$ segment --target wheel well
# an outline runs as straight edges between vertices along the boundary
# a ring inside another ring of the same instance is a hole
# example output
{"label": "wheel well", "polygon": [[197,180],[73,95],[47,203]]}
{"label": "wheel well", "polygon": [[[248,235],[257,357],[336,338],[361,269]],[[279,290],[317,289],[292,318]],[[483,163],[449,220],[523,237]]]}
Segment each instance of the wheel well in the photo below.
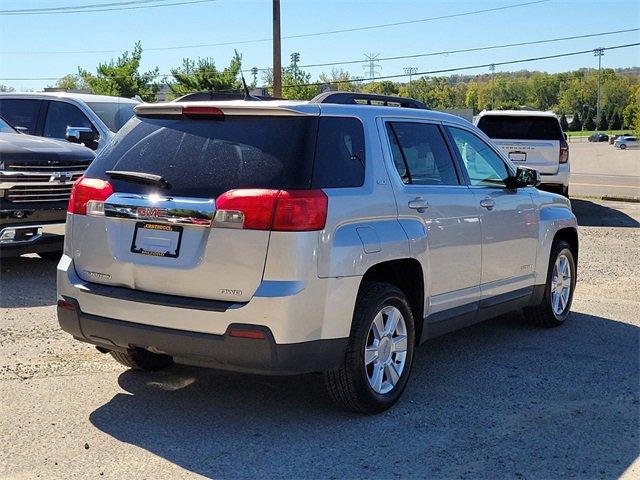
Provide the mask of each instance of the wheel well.
{"label": "wheel well", "polygon": [[400,289],[406,295],[411,307],[415,322],[416,344],[419,343],[422,334],[424,302],[424,287],[423,272],[421,264],[415,259],[400,259],[379,263],[369,268],[363,277],[362,282],[369,281],[375,281],[389,283]]}
{"label": "wheel well", "polygon": [[555,233],[554,242],[558,240],[563,240],[567,242],[574,257],[575,261],[577,265],[578,260],[579,246],[578,235],[576,229],[572,228],[564,228]]}

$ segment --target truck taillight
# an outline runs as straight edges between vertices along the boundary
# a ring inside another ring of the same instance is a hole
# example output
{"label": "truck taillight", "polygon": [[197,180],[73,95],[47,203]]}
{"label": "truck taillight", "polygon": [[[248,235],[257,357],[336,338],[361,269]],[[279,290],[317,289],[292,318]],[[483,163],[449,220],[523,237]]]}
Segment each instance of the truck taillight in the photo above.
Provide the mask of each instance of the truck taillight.
{"label": "truck taillight", "polygon": [[324,226],[326,221],[328,200],[326,194],[321,190],[285,190],[263,189],[240,189],[227,191],[216,200],[216,213],[213,223],[214,227],[280,231],[306,231],[321,230]]}
{"label": "truck taillight", "polygon": [[104,201],[115,192],[109,182],[104,180],[92,178],[81,177],[73,185],[68,205],[67,212],[79,215],[104,215]]}
{"label": "truck taillight", "polygon": [[569,156],[569,148],[568,144],[565,140],[561,140],[560,145],[559,162],[560,164],[564,164],[568,162]]}

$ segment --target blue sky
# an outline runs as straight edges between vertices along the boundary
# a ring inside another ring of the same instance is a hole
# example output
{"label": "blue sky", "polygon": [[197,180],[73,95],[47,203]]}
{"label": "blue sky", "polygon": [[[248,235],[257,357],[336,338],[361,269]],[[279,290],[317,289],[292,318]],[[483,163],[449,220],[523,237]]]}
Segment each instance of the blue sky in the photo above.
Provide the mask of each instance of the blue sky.
{"label": "blue sky", "polygon": [[[139,39],[145,48],[246,41],[271,37],[271,1],[219,0],[200,4],[122,11],[57,15],[0,16],[0,82],[16,89],[40,89],[56,81],[52,80],[4,80],[8,78],[59,77],[69,73],[76,73],[79,66],[93,71],[98,62],[117,56],[117,53],[45,53],[4,53],[97,50],[127,50]],[[589,0],[550,0],[543,3],[462,17],[354,32],[283,40],[283,64],[288,63],[290,52],[299,51],[302,64],[362,59],[364,53],[379,53],[381,57],[414,54],[586,34],[640,27],[640,2],[636,0],[599,1]],[[331,1],[281,0],[283,36],[350,28],[440,16],[522,3],[527,0],[453,0],[449,1],[413,0],[378,1],[373,0]],[[495,50],[381,62],[379,71],[382,76],[403,73],[403,67],[410,66],[425,71],[533,57],[640,41],[640,31],[609,36]],[[233,45],[162,51],[143,52],[143,69],[158,66],[164,74],[182,62],[182,58],[213,57],[218,66],[225,66],[233,53]],[[597,66],[596,58],[587,54],[578,56],[500,67],[495,71],[527,69],[554,72]],[[243,57],[243,68],[268,67],[271,63],[271,41],[235,45]],[[106,3],[110,0],[0,0],[0,10]],[[605,52],[603,67],[640,66],[640,47]],[[355,75],[366,75],[360,64],[342,67]],[[315,77],[332,67],[306,69]],[[481,73],[487,69],[479,69],[458,73]]]}

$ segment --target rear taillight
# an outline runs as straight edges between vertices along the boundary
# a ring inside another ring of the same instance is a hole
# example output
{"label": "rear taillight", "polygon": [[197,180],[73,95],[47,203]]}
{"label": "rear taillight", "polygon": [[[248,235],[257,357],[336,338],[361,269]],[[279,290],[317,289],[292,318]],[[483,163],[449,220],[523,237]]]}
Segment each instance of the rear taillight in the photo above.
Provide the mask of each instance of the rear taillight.
{"label": "rear taillight", "polygon": [[560,144],[559,163],[562,164],[567,163],[569,158],[569,148],[568,144],[565,140],[561,140]]}
{"label": "rear taillight", "polygon": [[82,177],[74,183],[68,205],[67,212],[79,215],[104,215],[104,201],[115,192],[112,187],[107,181],[99,179]]}
{"label": "rear taillight", "polygon": [[213,227],[282,231],[306,231],[321,230],[324,226],[326,221],[328,198],[322,190],[283,190],[261,189],[241,189],[226,192],[216,200],[216,211]]}

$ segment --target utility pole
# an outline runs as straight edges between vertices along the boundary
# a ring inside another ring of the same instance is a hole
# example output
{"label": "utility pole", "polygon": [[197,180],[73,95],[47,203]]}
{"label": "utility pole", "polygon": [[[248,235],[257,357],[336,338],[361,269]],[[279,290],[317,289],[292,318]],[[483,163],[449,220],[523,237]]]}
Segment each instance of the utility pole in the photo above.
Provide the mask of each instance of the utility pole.
{"label": "utility pole", "polygon": [[281,55],[281,40],[280,17],[280,0],[273,0],[273,93],[274,97],[282,97],[282,78]]}
{"label": "utility pole", "polygon": [[495,87],[495,78],[494,80],[495,65],[491,63],[490,67],[491,75],[491,84],[492,82],[491,89],[491,110],[495,109],[495,95],[494,91]]}
{"label": "utility pole", "polygon": [[604,54],[604,48],[601,47],[594,50],[594,56],[598,56],[598,67],[597,88],[596,123],[599,124],[600,122],[600,117],[601,113],[600,106],[600,86],[601,64],[601,59]]}
{"label": "utility pole", "polygon": [[368,53],[364,53],[365,60],[369,65],[363,65],[363,68],[366,72],[368,69],[368,78],[372,79],[379,74],[378,69],[380,69],[378,59],[381,54]]}

